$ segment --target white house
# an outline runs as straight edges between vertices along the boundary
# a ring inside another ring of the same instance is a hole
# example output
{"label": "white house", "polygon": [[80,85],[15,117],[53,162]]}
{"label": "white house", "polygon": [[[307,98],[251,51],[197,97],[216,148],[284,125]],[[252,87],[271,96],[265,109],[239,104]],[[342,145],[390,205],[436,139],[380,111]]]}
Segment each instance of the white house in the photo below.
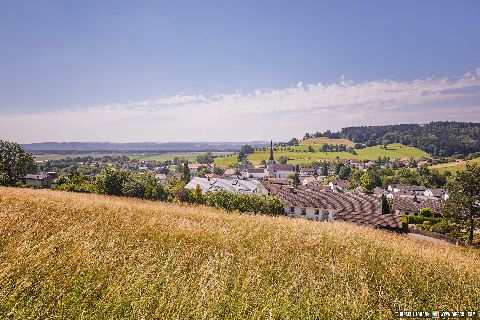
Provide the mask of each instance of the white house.
{"label": "white house", "polygon": [[423,196],[426,190],[426,188],[422,186],[403,184],[393,184],[388,186],[388,191],[389,191],[395,194],[410,195],[414,196],[415,195],[419,196]]}
{"label": "white house", "polygon": [[257,180],[226,179],[216,178],[206,178],[194,177],[186,186],[185,188],[194,190],[198,184],[203,192],[209,192],[214,191],[225,190],[233,193],[248,194],[268,194],[268,190]]}
{"label": "white house", "polygon": [[346,180],[331,180],[328,185],[330,186],[331,190],[336,191],[336,190],[343,191],[347,190],[350,185],[350,181]]}
{"label": "white house", "polygon": [[34,186],[38,188],[50,188],[54,180],[57,176],[57,172],[48,172],[50,173],[29,174],[26,175],[23,180],[26,185],[29,185]]}
{"label": "white house", "polygon": [[295,172],[295,168],[293,165],[285,164],[270,164],[268,170],[269,176],[273,178],[286,178],[291,175],[296,173]]}
{"label": "white house", "polygon": [[242,176],[245,178],[253,178],[258,179],[263,178],[268,176],[268,172],[265,169],[261,168],[247,168],[242,172]]}
{"label": "white house", "polygon": [[436,198],[446,200],[448,199],[448,195],[445,189],[438,189],[430,188],[425,190],[424,195],[431,198]]}

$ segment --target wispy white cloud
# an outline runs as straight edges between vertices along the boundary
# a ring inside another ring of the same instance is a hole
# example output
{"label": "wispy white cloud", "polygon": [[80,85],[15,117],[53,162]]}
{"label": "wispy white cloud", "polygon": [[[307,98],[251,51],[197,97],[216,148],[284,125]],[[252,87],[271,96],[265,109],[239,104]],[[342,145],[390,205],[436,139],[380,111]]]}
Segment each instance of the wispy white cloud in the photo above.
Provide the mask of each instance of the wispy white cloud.
{"label": "wispy white cloud", "polygon": [[301,136],[304,132],[321,131],[328,129],[338,129],[344,126],[422,122],[439,120],[480,121],[480,67],[474,71],[458,77],[417,79],[409,81],[380,80],[357,83],[343,80],[339,83],[306,85],[301,82],[294,86],[282,89],[264,89],[246,93],[240,91],[228,94],[218,94],[210,96],[196,95],[177,95],[121,104],[110,104],[35,114],[3,114],[0,118],[0,138],[23,142],[52,141],[242,141],[249,140],[286,139],[295,136]]}

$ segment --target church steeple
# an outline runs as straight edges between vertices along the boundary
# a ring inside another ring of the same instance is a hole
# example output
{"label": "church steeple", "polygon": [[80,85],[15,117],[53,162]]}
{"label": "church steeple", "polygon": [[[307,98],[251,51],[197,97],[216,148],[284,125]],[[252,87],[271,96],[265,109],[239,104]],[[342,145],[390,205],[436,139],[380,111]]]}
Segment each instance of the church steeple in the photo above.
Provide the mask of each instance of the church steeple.
{"label": "church steeple", "polygon": [[273,142],[271,139],[270,150],[270,156],[268,165],[267,169],[270,177],[275,177],[275,162],[273,154]]}
{"label": "church steeple", "polygon": [[273,140],[271,140],[270,151],[270,156],[269,160],[272,161],[274,160],[273,151]]}

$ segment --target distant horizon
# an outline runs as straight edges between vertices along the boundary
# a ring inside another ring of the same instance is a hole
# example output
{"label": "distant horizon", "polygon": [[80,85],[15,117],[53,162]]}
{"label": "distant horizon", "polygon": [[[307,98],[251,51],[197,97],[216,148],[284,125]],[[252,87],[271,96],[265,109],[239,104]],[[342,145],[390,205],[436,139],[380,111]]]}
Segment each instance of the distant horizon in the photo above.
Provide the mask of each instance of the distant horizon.
{"label": "distant horizon", "polygon": [[[212,143],[210,144],[234,143],[238,144],[243,143],[270,143],[271,139],[275,143],[284,143],[289,141],[290,139],[295,138],[301,140],[306,132],[305,132],[300,136],[293,136],[285,140],[277,139],[276,140],[274,136],[266,140],[241,140],[231,141],[227,140],[223,141],[155,141],[46,141],[28,142],[24,142],[12,141],[17,142],[23,145],[45,144],[50,143],[63,144],[74,143],[85,144],[89,143],[108,144],[174,144],[193,144],[197,143],[206,144]],[[439,122],[437,121],[428,121],[419,123],[421,122],[416,123],[412,122],[408,123],[389,123],[374,125],[363,125],[366,126],[379,126],[402,125],[425,125],[432,122]],[[347,127],[343,127],[337,130],[327,129],[318,132],[324,133],[329,130],[332,132],[339,132],[343,128]],[[479,123],[475,121],[452,121],[446,120],[445,122]],[[307,132],[313,134],[318,131],[313,132]],[[360,126],[349,126],[352,127],[362,127]]]}

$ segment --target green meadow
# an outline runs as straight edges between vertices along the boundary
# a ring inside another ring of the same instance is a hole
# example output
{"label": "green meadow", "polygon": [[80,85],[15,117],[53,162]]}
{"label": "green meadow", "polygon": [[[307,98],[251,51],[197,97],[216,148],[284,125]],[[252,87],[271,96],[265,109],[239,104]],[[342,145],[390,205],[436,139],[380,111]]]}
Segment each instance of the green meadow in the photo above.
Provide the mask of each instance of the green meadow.
{"label": "green meadow", "polygon": [[[414,147],[406,146],[399,144],[389,144],[386,150],[381,145],[356,150],[357,155],[346,152],[319,152],[320,145],[312,145],[314,152],[307,152],[309,145],[304,145],[292,147],[279,147],[273,152],[276,160],[283,156],[289,159],[288,163],[293,164],[307,164],[323,160],[347,159],[374,160],[379,157],[400,158],[414,158],[429,157],[427,153]],[[269,157],[269,149],[266,151],[256,151],[248,156],[248,160],[255,165],[260,164],[262,160],[268,161]],[[218,165],[231,165],[236,163],[236,155],[222,158],[216,158],[214,162]]]}

